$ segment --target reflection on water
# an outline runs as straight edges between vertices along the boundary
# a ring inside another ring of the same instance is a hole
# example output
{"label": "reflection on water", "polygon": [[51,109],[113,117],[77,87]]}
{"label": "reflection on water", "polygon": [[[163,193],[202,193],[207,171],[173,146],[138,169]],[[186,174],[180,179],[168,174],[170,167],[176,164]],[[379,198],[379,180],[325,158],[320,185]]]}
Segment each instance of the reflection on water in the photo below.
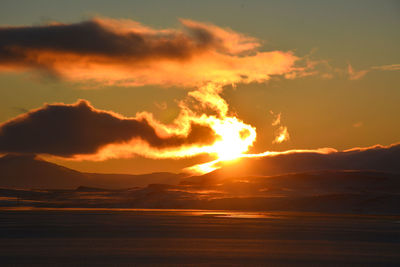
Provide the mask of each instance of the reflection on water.
{"label": "reflection on water", "polygon": [[194,216],[207,216],[221,218],[282,218],[283,216],[277,212],[272,213],[270,212],[257,212],[239,211],[217,210],[204,210],[182,209],[141,209],[119,208],[52,208],[40,207],[21,206],[17,207],[0,207],[0,211],[85,211],[89,212],[94,211],[122,212],[146,213],[148,215],[158,215],[162,213],[166,215]]}
{"label": "reflection on water", "polygon": [[43,207],[21,206],[12,207],[0,207],[0,211],[38,211],[61,212],[84,212],[89,214],[93,212],[94,213],[102,212],[107,213],[127,213],[136,215],[155,216],[182,216],[222,218],[231,219],[278,219],[282,220],[283,219],[288,220],[301,217],[314,218],[321,220],[322,219],[328,219],[331,217],[335,217],[336,219],[343,218],[353,218],[360,219],[358,218],[380,219],[388,219],[393,222],[399,223],[399,215],[394,215],[350,214],[327,213],[305,212],[281,211],[275,211],[271,212],[263,211],[243,211],[221,210],[182,209],[149,209],[127,208],[59,208]]}
{"label": "reflection on water", "polygon": [[212,211],[208,210],[204,211],[205,210],[201,210],[199,211],[190,211],[190,215],[199,216],[208,216],[224,218],[282,218],[277,213],[261,212],[253,212],[233,211]]}
{"label": "reflection on water", "polygon": [[189,266],[311,266],[341,266],[345,265],[360,266],[400,266],[399,241],[400,230],[399,217],[378,216],[374,217],[335,214],[280,212],[177,209],[147,209],[41,208],[21,207],[19,208],[0,208],[0,252],[1,266],[126,266],[181,266],[185,264]]}

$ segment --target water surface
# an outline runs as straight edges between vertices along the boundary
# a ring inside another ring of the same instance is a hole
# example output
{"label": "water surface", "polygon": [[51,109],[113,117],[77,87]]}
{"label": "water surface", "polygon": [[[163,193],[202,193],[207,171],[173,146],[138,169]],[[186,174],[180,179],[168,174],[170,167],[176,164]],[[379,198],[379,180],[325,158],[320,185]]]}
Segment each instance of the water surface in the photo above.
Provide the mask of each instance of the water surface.
{"label": "water surface", "polygon": [[349,215],[310,213],[215,211],[204,210],[120,209],[64,209],[26,208],[2,209],[0,213],[0,256],[3,266],[127,266],[138,265],[237,266],[270,265],[312,265],[387,266],[395,266],[400,264],[400,218],[396,216]]}

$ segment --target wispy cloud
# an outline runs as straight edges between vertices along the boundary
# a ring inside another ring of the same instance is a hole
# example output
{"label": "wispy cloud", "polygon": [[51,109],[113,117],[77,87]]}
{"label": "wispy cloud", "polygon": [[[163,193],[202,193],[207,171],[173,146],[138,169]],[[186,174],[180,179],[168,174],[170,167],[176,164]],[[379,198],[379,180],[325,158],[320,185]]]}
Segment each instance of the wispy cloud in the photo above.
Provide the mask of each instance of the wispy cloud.
{"label": "wispy cloud", "polygon": [[371,72],[376,71],[399,71],[400,69],[400,64],[383,65],[379,66],[373,66],[369,68],[361,70],[357,70],[357,72],[350,63],[348,63],[347,74],[349,79],[352,80],[357,80],[361,79],[366,75]]}
{"label": "wispy cloud", "polygon": [[281,143],[286,141],[290,139],[290,137],[288,129],[286,126],[282,125],[281,120],[281,113],[275,114],[273,113],[275,112],[270,111],[270,114],[275,117],[274,118],[273,121],[271,125],[276,127],[275,133],[275,137],[272,143]]}
{"label": "wispy cloud", "polygon": [[352,125],[354,128],[359,128],[363,126],[363,122],[360,121],[355,123]]}
{"label": "wispy cloud", "polygon": [[370,70],[360,70],[358,71],[354,70],[354,69],[351,64],[348,64],[347,70],[348,76],[350,80],[358,80],[364,77],[369,71]]}
{"label": "wispy cloud", "polygon": [[391,71],[395,71],[400,70],[400,64],[390,64],[392,65],[388,65],[376,66],[370,68],[374,70]]}

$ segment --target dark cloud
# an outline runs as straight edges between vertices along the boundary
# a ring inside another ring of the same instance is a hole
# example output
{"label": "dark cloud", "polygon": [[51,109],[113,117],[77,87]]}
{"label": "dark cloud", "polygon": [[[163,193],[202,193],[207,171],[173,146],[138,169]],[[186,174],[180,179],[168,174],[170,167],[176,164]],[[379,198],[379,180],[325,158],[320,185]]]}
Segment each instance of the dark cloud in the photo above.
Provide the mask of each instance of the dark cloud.
{"label": "dark cloud", "polygon": [[42,108],[27,113],[0,125],[0,153],[26,153],[49,154],[58,156],[69,157],[78,154],[94,154],[102,147],[109,144],[122,144],[137,139],[144,141],[151,147],[157,149],[165,149],[194,144],[211,144],[215,139],[215,135],[209,127],[192,123],[191,127],[186,136],[180,135],[171,135],[167,137],[158,136],[156,129],[146,119],[124,118],[109,112],[94,109],[87,101],[82,100],[73,105],[57,104],[46,105]]}
{"label": "dark cloud", "polygon": [[280,75],[294,72],[293,64],[299,59],[291,52],[276,51],[264,52],[256,51],[260,44],[256,39],[243,35],[232,30],[190,20],[180,20],[182,27],[176,28],[156,29],[144,26],[137,22],[129,20],[116,20],[104,18],[96,18],[91,20],[68,24],[51,24],[39,26],[0,27],[0,71],[17,71],[38,70],[43,74],[72,81],[89,81],[93,83],[138,86],[149,84],[192,86],[200,86],[211,81],[220,84],[230,84],[242,82],[264,81],[269,79],[270,75]]}
{"label": "dark cloud", "polygon": [[135,31],[119,31],[114,27],[110,27],[109,22],[97,19],[73,24],[61,24],[38,26],[14,27],[0,27],[0,64],[10,63],[20,65],[43,65],[43,67],[51,67],[51,61],[45,60],[40,60],[40,53],[46,52],[50,53],[71,54],[86,56],[96,56],[118,60],[132,60],[138,62],[153,59],[171,59],[182,60],[211,46],[221,47],[216,37],[208,29],[197,27],[186,27],[186,31],[157,31],[151,31],[139,28]]}

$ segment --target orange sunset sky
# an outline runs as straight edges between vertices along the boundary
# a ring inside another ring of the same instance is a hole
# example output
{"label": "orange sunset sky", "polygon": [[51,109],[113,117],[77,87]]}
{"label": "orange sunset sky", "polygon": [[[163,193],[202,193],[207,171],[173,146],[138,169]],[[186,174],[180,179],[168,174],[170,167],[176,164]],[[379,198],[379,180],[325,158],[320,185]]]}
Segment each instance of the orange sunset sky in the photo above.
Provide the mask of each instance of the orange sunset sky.
{"label": "orange sunset sky", "polygon": [[301,149],[333,148],[339,150],[377,145],[389,145],[400,141],[400,55],[399,51],[400,5],[397,1],[162,1],[155,5],[154,1],[40,1],[1,1],[0,15],[0,153],[35,153],[50,161],[82,171],[114,173],[179,172],[191,166],[216,160],[229,160],[248,154]]}

